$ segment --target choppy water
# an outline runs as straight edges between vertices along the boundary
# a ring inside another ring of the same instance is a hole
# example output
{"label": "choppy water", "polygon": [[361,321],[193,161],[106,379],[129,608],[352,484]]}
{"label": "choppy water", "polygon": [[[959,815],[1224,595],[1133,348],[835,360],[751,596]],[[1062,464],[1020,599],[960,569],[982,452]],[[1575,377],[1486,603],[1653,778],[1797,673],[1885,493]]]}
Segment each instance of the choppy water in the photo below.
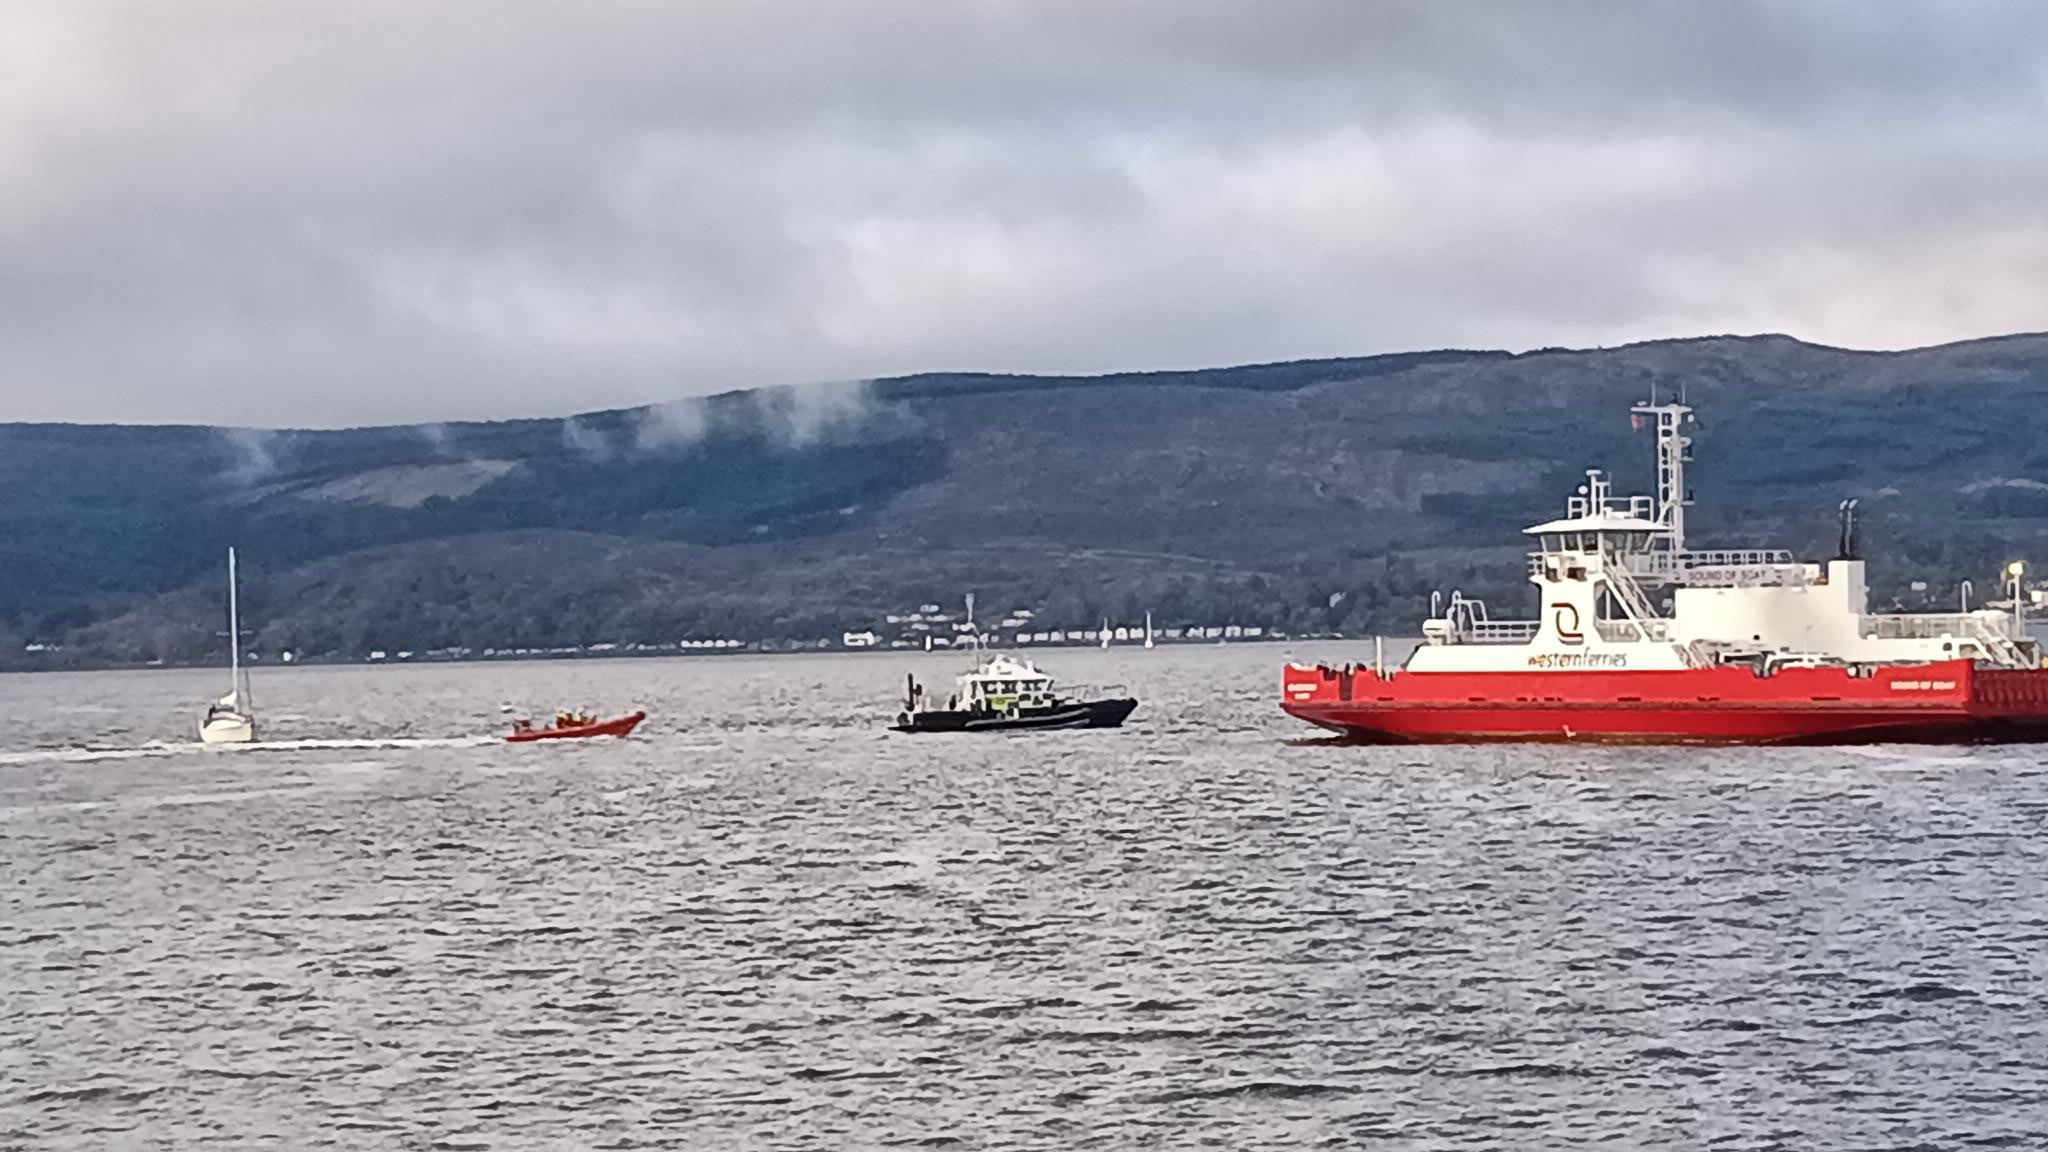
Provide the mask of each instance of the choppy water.
{"label": "choppy water", "polygon": [[[258,678],[270,749],[204,749],[181,744],[218,677],[177,672],[0,680],[0,1147],[470,1148],[855,1147],[1899,1148],[2048,1147],[2047,777],[2041,751],[1380,750],[1286,743],[1303,733],[1273,708],[1279,649],[1247,648],[1057,653],[1055,672],[1129,682],[1147,702],[1126,732],[909,738],[879,730],[906,665],[943,675],[927,658],[847,657],[308,670]],[[491,740],[506,702],[650,708],[645,735],[623,743],[511,747]]]}

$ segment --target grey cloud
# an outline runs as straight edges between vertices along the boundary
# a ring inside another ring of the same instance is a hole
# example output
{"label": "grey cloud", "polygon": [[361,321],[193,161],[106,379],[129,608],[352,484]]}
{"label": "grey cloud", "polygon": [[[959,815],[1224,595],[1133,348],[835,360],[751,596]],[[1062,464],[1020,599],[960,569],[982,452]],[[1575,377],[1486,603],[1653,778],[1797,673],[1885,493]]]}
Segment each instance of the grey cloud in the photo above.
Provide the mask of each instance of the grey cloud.
{"label": "grey cloud", "polygon": [[277,473],[279,458],[286,448],[285,439],[281,434],[263,429],[240,427],[223,427],[219,432],[227,448],[230,462],[226,477],[231,482],[240,486],[254,485],[268,479]]}
{"label": "grey cloud", "polygon": [[[605,0],[587,5],[487,0],[164,0],[23,0],[0,48],[0,416],[315,425],[569,413],[748,387],[939,369],[1094,372],[1463,344],[1516,347],[1760,329],[1861,346],[1896,346],[2041,326],[2048,298],[2048,7],[2014,3],[1600,3],[1116,0]],[[633,437],[687,443],[693,407],[643,418]]]}
{"label": "grey cloud", "polygon": [[871,416],[874,410],[871,384],[868,380],[801,384],[771,389],[754,393],[768,427],[776,435],[795,445],[810,444],[834,431],[859,425]]}
{"label": "grey cloud", "polygon": [[836,433],[863,431],[866,424],[882,412],[883,406],[874,398],[871,381],[843,381],[777,386],[721,397],[717,402],[691,397],[650,405],[631,414],[634,444],[640,451],[666,451],[692,446],[717,427],[739,427],[791,446],[804,446]]}
{"label": "grey cloud", "polygon": [[562,423],[562,437],[564,446],[583,455],[592,461],[603,462],[612,458],[613,448],[610,437],[601,429],[593,426],[581,418],[570,418]]}
{"label": "grey cloud", "polygon": [[684,398],[648,406],[637,413],[634,425],[636,447],[644,451],[668,449],[691,445],[703,438],[710,426],[710,419],[705,403],[699,398]]}

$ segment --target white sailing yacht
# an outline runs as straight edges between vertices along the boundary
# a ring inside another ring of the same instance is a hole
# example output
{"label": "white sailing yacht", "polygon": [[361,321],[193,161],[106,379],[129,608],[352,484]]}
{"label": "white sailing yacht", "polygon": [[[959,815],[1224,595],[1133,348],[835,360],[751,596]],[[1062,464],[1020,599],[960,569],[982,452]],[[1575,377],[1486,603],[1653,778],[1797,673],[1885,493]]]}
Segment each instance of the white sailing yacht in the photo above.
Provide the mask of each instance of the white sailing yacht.
{"label": "white sailing yacht", "polygon": [[229,602],[229,632],[231,663],[231,691],[209,707],[199,729],[202,743],[247,743],[255,740],[255,726],[252,704],[240,663],[241,632],[239,628],[238,597],[235,550],[231,547],[228,552]]}

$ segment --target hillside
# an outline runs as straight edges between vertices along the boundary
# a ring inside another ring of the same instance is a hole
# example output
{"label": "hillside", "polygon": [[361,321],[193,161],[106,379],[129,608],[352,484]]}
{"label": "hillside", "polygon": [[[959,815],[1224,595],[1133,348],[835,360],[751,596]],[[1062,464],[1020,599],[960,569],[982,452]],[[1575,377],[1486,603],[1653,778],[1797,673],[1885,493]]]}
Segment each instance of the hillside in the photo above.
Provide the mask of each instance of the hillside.
{"label": "hillside", "polygon": [[1649,487],[1648,440],[1628,423],[1628,404],[1681,386],[1701,412],[1692,535],[1822,549],[1840,497],[1863,498],[1877,592],[1907,598],[1916,579],[1944,599],[2012,556],[2048,558],[2048,336],[2015,336],[1898,353],[1851,352],[1770,336],[1663,341],[1605,350],[1423,353],[1207,370],[1077,378],[941,374],[838,387],[770,390],[552,420],[320,431],[0,424],[0,666],[203,659],[219,651],[220,556],[231,542],[244,552],[247,615],[257,648],[356,658],[373,649],[566,645],[714,637],[821,637],[965,591],[1072,628],[1153,611],[1162,623],[1245,622],[1300,632],[1411,631],[1431,588],[1459,587],[1522,605],[1517,528],[1554,512],[1585,466],[1609,465],[1631,491]]}

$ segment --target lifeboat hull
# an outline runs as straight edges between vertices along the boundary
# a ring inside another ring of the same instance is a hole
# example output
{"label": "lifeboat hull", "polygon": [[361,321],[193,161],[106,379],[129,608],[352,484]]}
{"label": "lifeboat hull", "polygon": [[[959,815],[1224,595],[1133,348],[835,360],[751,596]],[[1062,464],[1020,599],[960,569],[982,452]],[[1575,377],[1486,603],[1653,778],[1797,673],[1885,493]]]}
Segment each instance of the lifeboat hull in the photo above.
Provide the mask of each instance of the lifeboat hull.
{"label": "lifeboat hull", "polygon": [[1842,667],[1786,668],[1767,676],[1736,666],[1664,671],[1396,672],[1383,676],[1370,668],[1288,667],[1284,675],[1282,707],[1287,713],[1361,743],[1578,742],[1644,744],[1810,744],[2048,742],[2048,669],[1979,669],[1966,659],[1917,665],[1879,667],[1860,673]]}
{"label": "lifeboat hull", "polygon": [[630,714],[590,724],[562,727],[533,728],[515,731],[505,737],[508,742],[528,742],[557,739],[575,739],[612,736],[622,737],[630,734],[646,715],[642,710]]}

